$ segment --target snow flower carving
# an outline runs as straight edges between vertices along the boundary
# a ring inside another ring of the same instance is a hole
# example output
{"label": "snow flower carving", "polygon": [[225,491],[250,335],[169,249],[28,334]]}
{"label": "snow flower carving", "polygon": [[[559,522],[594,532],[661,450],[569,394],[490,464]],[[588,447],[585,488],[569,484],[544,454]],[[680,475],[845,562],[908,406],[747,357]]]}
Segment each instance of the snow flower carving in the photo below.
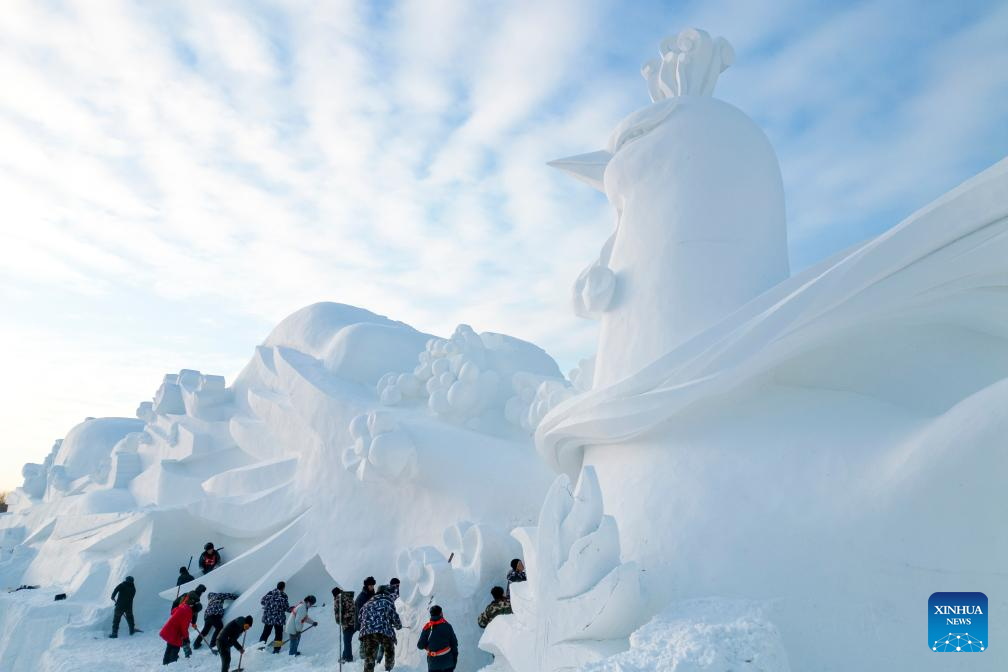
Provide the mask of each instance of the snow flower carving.
{"label": "snow flower carving", "polygon": [[465,421],[480,415],[497,395],[501,377],[487,365],[486,347],[478,334],[469,325],[458,325],[451,339],[434,338],[428,341],[425,351],[420,353],[418,364],[412,373],[388,373],[379,380],[377,390],[381,403],[390,406],[398,405],[410,399],[425,400],[430,410],[440,416]]}
{"label": "snow flower carving", "polygon": [[543,672],[572,669],[626,649],[629,634],[639,626],[638,618],[644,605],[639,579],[639,571],[635,563],[621,563],[618,530],[614,518],[603,514],[601,491],[594,469],[586,466],[581,472],[577,490],[572,494],[570,481],[566,475],[559,476],[548,493],[536,528],[519,528],[512,533],[523,546],[529,581],[511,585],[513,615],[497,617],[488,627],[480,643],[480,648],[507,662],[514,672]]}
{"label": "snow flower carving", "polygon": [[345,468],[356,473],[359,480],[363,481],[378,477],[390,479],[411,478],[416,472],[417,455],[415,446],[410,438],[398,425],[390,412],[376,411],[354,417],[349,426],[349,431],[354,443],[343,451],[342,460]]}

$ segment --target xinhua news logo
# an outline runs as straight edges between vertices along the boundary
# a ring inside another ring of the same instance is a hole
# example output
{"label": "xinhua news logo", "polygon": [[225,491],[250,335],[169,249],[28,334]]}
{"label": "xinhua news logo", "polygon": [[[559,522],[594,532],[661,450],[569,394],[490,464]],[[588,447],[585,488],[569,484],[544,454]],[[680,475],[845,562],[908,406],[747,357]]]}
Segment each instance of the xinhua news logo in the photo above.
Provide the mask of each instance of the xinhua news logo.
{"label": "xinhua news logo", "polygon": [[988,646],[988,597],[982,592],[940,592],[931,594],[928,603],[928,646],[933,652],[950,653],[984,652]]}

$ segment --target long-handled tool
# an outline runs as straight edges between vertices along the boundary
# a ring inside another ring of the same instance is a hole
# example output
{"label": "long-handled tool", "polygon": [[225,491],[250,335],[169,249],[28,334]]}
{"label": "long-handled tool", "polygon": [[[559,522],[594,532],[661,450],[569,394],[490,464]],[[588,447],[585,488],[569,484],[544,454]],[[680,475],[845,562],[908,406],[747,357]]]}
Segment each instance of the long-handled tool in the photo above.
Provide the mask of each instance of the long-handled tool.
{"label": "long-handled tool", "polygon": [[[302,635],[309,630],[317,626],[317,623],[316,623],[301,631]],[[282,649],[283,645],[287,644],[290,640],[291,639],[282,640],[280,647]],[[269,645],[268,643],[258,649],[260,651],[264,651]]]}
{"label": "long-handled tool", "polygon": [[237,668],[230,672],[242,672],[243,668],[241,667],[244,651],[245,645],[245,641],[247,634],[247,630],[243,633],[242,644],[242,651],[241,651]]}

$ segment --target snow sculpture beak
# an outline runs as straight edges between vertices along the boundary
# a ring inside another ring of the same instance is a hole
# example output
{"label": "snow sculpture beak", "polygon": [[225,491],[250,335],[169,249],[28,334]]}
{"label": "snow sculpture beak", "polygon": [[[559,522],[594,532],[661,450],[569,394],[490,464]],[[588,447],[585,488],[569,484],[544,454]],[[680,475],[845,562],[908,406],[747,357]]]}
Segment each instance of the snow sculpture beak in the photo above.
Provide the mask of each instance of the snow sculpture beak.
{"label": "snow sculpture beak", "polygon": [[548,162],[547,165],[562,170],[599,191],[605,194],[604,179],[604,174],[607,166],[612,157],[611,153],[605,150],[558,159]]}

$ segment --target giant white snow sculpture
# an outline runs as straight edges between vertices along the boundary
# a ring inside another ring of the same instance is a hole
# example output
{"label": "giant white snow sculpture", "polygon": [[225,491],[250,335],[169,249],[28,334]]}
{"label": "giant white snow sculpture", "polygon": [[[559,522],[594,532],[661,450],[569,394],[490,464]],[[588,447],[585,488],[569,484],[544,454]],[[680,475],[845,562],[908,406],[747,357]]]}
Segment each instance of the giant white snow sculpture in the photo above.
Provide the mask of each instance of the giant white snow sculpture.
{"label": "giant white snow sculpture", "polygon": [[1008,537],[998,533],[1002,498],[995,495],[1008,473],[1004,448],[1008,386],[1008,161],[1002,161],[881,235],[787,279],[780,183],[775,156],[760,131],[738,109],[708,97],[731,52],[725,43],[691,29],[666,42],[659,75],[653,63],[643,70],[656,102],[628,117],[614,132],[607,150],[557,164],[605,190],[617,213],[617,231],[575,287],[576,310],[602,319],[593,390],[557,405],[537,427],[537,449],[555,470],[573,476],[591,466],[597,473],[607,512],[617,520],[624,558],[639,563],[652,614],[674,599],[733,595],[771,601],[767,616],[777,624],[795,669],[946,669],[924,646],[924,607],[934,591],[978,590],[1008,595]]}
{"label": "giant white snow sculpture", "polygon": [[[157,658],[156,634],[179,567],[210,538],[224,548],[225,564],[201,580],[211,589],[240,592],[231,613],[258,613],[258,598],[280,578],[293,594],[327,595],[333,583],[356,589],[363,575],[401,576],[406,626],[400,652],[406,655],[429,603],[441,602],[463,639],[459,672],[470,672],[495,656],[495,672],[695,670],[948,670],[948,658],[925,649],[925,606],[932,591],[985,590],[995,614],[1008,611],[1008,536],[1000,533],[1008,409],[1008,160],[980,174],[882,235],[789,278],[781,185],[776,158],[764,135],[741,111],[710,97],[718,75],[734,58],[729,44],[692,29],[663,42],[660,59],[643,68],[653,103],[619,125],[606,150],[557,163],[606,193],[617,212],[617,230],[575,284],[575,310],[602,321],[598,351],[565,380],[547,354],[530,343],[464,326],[440,339],[362,309],[326,302],[301,309],[276,326],[229,388],[220,377],[189,370],[169,375],[133,419],[90,419],[70,431],[41,464],[25,465],[25,485],[10,497],[11,513],[0,515],[0,584],[43,586],[0,598],[0,669],[12,672],[84,672],[143,668],[119,659],[122,651],[151,646],[137,660]],[[520,541],[530,580],[512,587],[515,613],[492,622],[477,653],[474,619]],[[108,593],[126,573],[138,577],[137,617],[147,636],[112,647],[102,639],[112,612]],[[299,668],[336,641],[327,613]],[[999,669],[1005,660],[997,643],[977,658],[977,669]],[[421,655],[410,649],[402,669],[422,667]],[[248,669],[271,665],[253,657]]]}
{"label": "giant white snow sculpture", "polygon": [[[369,573],[386,581],[405,566],[397,560],[405,549],[423,547],[444,536],[448,544],[443,581],[427,585],[425,597],[443,600],[447,612],[472,621],[491,586],[502,581],[516,545],[504,531],[517,523],[532,523],[551,479],[528,434],[505,422],[503,409],[514,375],[531,375],[563,379],[552,359],[536,346],[510,337],[462,328],[481,370],[475,378],[496,383],[465,413],[440,414],[416,397],[391,406],[380,399],[378,383],[388,371],[412,370],[420,356],[451,343],[358,308],[323,302],[295,312],[274,329],[230,388],[219,377],[188,370],[166,376],[153,401],[141,403],[136,419],[90,419],[70,432],[44,464],[25,467],[25,485],[12,498],[12,514],[0,518],[0,541],[18,546],[15,555],[0,562],[0,580],[7,585],[36,584],[70,593],[67,618],[48,619],[49,607],[0,612],[0,624],[7,632],[30,629],[47,642],[67,623],[106,627],[111,615],[108,595],[125,574],[134,574],[142,588],[136,610],[139,621],[150,630],[163,616],[165,605],[155,595],[173,599],[175,570],[209,539],[224,547],[225,564],[199,581],[210,589],[241,592],[233,613],[258,613],[259,597],[279,580],[287,580],[292,592],[327,596],[334,584],[355,590]],[[38,670],[30,645],[0,649],[0,670]],[[477,634],[459,624],[467,635],[461,672],[479,668],[488,658],[476,650]],[[411,571],[402,581],[409,592],[418,584]],[[419,612],[426,608],[419,598],[408,606]],[[455,366],[463,381],[472,375]]]}

